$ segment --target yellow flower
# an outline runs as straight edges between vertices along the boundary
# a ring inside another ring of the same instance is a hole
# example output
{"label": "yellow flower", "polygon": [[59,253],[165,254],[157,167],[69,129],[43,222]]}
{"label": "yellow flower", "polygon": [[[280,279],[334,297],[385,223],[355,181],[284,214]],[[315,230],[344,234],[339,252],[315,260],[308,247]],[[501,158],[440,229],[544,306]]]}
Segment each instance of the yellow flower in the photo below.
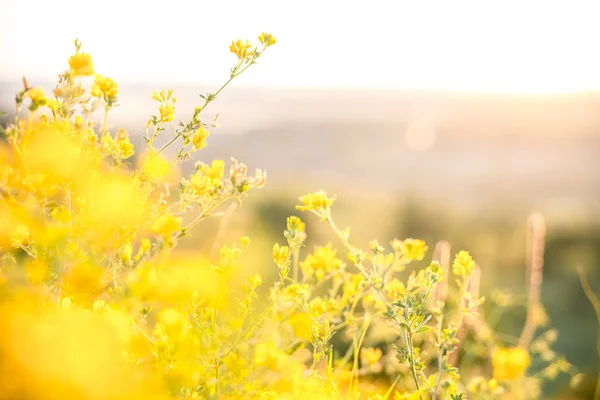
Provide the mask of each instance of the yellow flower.
{"label": "yellow flower", "polygon": [[374,365],[375,364],[381,359],[382,355],[382,350],[379,348],[362,348],[360,352],[360,358],[362,362],[368,366]]}
{"label": "yellow flower", "polygon": [[42,88],[43,87],[36,87],[38,88],[27,90],[26,94],[32,101],[32,102],[41,104],[45,103],[46,99],[46,96]]}
{"label": "yellow flower", "polygon": [[118,86],[111,78],[100,75],[96,75],[94,83],[91,91],[91,95],[97,97],[101,97],[105,96],[109,98],[115,98],[118,94]]}
{"label": "yellow flower", "polygon": [[191,176],[190,183],[190,188],[195,195],[202,195],[213,192],[220,188],[222,179],[224,175],[224,169],[225,163],[221,160],[213,160],[212,165],[202,164],[198,166],[196,172]]}
{"label": "yellow flower", "polygon": [[255,274],[250,276],[249,275],[248,279],[252,288],[255,288],[262,284],[262,279],[260,275],[259,274]]}
{"label": "yellow flower", "polygon": [[322,299],[320,297],[316,297],[309,303],[308,307],[308,311],[309,315],[313,318],[318,318],[320,317],[327,312],[328,306],[327,308],[327,303]]}
{"label": "yellow flower", "polygon": [[58,108],[59,104],[57,100],[52,98],[46,98],[46,106],[52,110],[52,111],[56,111]]}
{"label": "yellow flower", "polygon": [[499,347],[494,350],[492,354],[493,375],[496,381],[509,380],[513,380],[522,377],[530,364],[531,360],[529,353],[524,348],[520,347],[505,348]]}
{"label": "yellow flower", "polygon": [[300,267],[305,275],[310,276],[314,273],[317,279],[321,279],[328,273],[339,270],[342,264],[341,260],[336,257],[336,252],[331,243],[326,246],[317,248],[313,253],[308,255],[304,261],[300,263]]}
{"label": "yellow flower", "polygon": [[159,234],[163,236],[168,236],[174,232],[178,231],[181,227],[182,218],[175,217],[170,214],[163,214],[154,221],[151,227],[152,232]]}
{"label": "yellow flower", "polygon": [[405,290],[405,286],[403,282],[402,282],[396,278],[393,278],[385,287],[385,289],[388,294],[392,299],[396,299],[400,298],[400,296],[404,294]]}
{"label": "yellow flower", "polygon": [[408,259],[415,261],[419,261],[423,259],[428,249],[428,247],[423,240],[408,238],[402,242],[403,253]]}
{"label": "yellow flower", "polygon": [[299,199],[302,205],[297,205],[296,209],[303,211],[312,211],[323,212],[329,209],[329,207],[333,204],[334,200],[327,197],[327,194],[323,191],[318,191],[320,192],[311,193],[300,197]]}
{"label": "yellow flower", "polygon": [[159,108],[160,116],[161,121],[166,122],[172,121],[174,119],[174,115],[175,111],[174,104],[163,103]]}
{"label": "yellow flower", "polygon": [[261,44],[266,45],[264,46],[268,47],[275,44],[276,43],[276,39],[272,34],[266,33],[263,32],[258,38]]}
{"label": "yellow flower", "polygon": [[224,174],[224,170],[225,164],[223,160],[213,160],[211,167],[207,165],[204,169],[204,175],[212,179],[217,179],[219,180],[223,178]]}
{"label": "yellow flower", "polygon": [[238,42],[232,42],[230,46],[230,51],[235,54],[240,60],[250,58],[251,54],[250,50],[251,46],[247,39],[245,43],[244,43],[240,40],[236,41]]}
{"label": "yellow flower", "polygon": [[29,230],[25,225],[20,225],[15,227],[10,234],[11,244],[12,247],[17,248],[27,244],[29,242],[30,234]]}
{"label": "yellow flower", "polygon": [[194,149],[196,150],[204,148],[207,145],[206,140],[207,139],[209,135],[209,131],[205,130],[203,127],[199,127],[194,133],[192,137],[192,144]]}
{"label": "yellow flower", "polygon": [[86,76],[93,75],[95,72],[93,68],[92,59],[90,54],[82,53],[77,53],[69,58],[69,64],[71,69],[76,76]]}
{"label": "yellow flower", "polygon": [[296,216],[291,216],[287,218],[287,230],[291,232],[303,232],[305,229],[305,224]]}
{"label": "yellow flower", "polygon": [[102,144],[104,151],[108,152],[118,163],[125,159],[129,158],[134,155],[134,146],[129,139],[128,133],[124,129],[120,129],[116,134],[114,140],[108,132],[103,136],[102,140]]}
{"label": "yellow flower", "polygon": [[151,180],[156,181],[161,181],[168,177],[170,170],[170,164],[166,157],[162,154],[155,154],[150,160],[147,155],[144,157],[140,157],[138,162],[140,169],[142,165],[144,165],[143,176]]}
{"label": "yellow flower", "polygon": [[36,284],[43,283],[50,275],[50,267],[47,262],[42,261],[38,259],[35,259],[25,264],[25,268],[26,276],[29,282]]}
{"label": "yellow flower", "polygon": [[280,246],[279,244],[275,244],[272,251],[273,255],[273,258],[277,265],[281,268],[287,266],[289,263],[290,250],[288,246]]}
{"label": "yellow flower", "polygon": [[250,244],[251,241],[249,237],[245,236],[240,238],[240,244],[242,248],[243,249],[247,248]]}
{"label": "yellow flower", "polygon": [[475,262],[472,258],[469,252],[463,250],[458,253],[455,258],[452,267],[454,274],[465,278],[471,274],[475,266]]}

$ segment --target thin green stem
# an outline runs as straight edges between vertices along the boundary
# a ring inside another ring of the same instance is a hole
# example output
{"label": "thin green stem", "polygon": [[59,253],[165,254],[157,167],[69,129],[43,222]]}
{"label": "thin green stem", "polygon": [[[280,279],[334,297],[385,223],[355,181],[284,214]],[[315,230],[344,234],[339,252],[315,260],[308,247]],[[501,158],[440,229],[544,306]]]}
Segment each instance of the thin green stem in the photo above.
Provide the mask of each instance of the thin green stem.
{"label": "thin green stem", "polygon": [[402,329],[402,331],[404,335],[405,341],[409,349],[410,353],[411,361],[410,359],[411,367],[411,371],[417,390],[419,393],[419,398],[422,400],[422,396],[417,374],[416,372],[414,356],[414,348],[412,340],[412,335],[408,335],[406,331],[407,330]]}
{"label": "thin green stem", "polygon": [[176,135],[168,142],[164,145],[156,152],[152,153],[144,163],[141,168],[137,171],[136,175],[138,175],[139,176],[149,163],[150,161],[160,154],[172,144],[180,137],[182,136],[182,132],[181,132]]}
{"label": "thin green stem", "polygon": [[105,110],[103,120],[102,128],[101,133],[101,137],[106,132],[107,128],[107,124],[109,108],[108,106],[105,106]]}
{"label": "thin green stem", "polygon": [[263,319],[267,314],[273,306],[273,301],[267,307],[252,323],[248,328],[241,333],[236,339],[229,349],[224,353],[224,355],[220,357],[221,360],[225,359],[235,348],[240,341]]}
{"label": "thin green stem", "polygon": [[183,236],[197,224],[203,219],[210,215],[210,212],[221,204],[233,197],[234,196],[226,196],[210,206],[189,224],[180,231],[176,236],[178,238]]}

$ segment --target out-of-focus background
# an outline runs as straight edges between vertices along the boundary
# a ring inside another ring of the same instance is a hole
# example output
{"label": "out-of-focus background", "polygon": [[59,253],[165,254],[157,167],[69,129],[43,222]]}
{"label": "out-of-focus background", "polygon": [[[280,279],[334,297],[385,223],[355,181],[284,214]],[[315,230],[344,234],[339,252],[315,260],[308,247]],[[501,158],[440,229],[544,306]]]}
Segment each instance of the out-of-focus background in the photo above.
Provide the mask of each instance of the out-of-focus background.
{"label": "out-of-focus background", "polygon": [[[203,161],[234,157],[253,168],[267,168],[269,179],[266,188],[254,192],[229,219],[226,240],[253,231],[252,256],[261,261],[247,268],[268,275],[271,243],[281,241],[286,217],[293,214],[298,195],[321,189],[337,196],[334,212],[340,226],[351,226],[356,244],[366,246],[369,239],[422,238],[433,247],[437,241],[448,240],[455,250],[468,248],[482,267],[484,293],[505,289],[525,295],[526,218],[536,211],[544,216],[547,228],[542,298],[552,325],[560,332],[557,348],[587,377],[577,398],[591,396],[599,366],[596,350],[597,321],[577,279],[576,266],[584,267],[595,290],[600,293],[600,56],[596,48],[600,27],[596,22],[600,6],[592,2],[374,2],[176,1],[166,2],[56,1],[52,2],[5,0],[0,3],[0,110],[9,112],[22,75],[49,92],[73,51],[72,42],[76,36],[83,42],[83,51],[92,53],[96,72],[116,79],[120,86],[120,106],[111,113],[110,126],[127,129],[141,149],[144,125],[156,105],[151,99],[152,89],[172,88],[177,96],[177,118],[186,119],[200,102],[198,94],[216,89],[227,77],[236,57],[228,52],[229,41],[240,37],[254,40],[261,31],[273,32],[278,42],[256,65],[232,84],[207,110],[206,120],[219,113],[221,128],[212,130],[208,146],[194,157]],[[306,216],[309,246],[335,240],[316,220]],[[518,335],[525,317],[524,308],[502,317],[499,327],[504,333]],[[210,249],[217,223],[211,221],[186,245]],[[566,395],[567,377],[545,388],[548,393]],[[191,171],[192,162],[182,167]]]}

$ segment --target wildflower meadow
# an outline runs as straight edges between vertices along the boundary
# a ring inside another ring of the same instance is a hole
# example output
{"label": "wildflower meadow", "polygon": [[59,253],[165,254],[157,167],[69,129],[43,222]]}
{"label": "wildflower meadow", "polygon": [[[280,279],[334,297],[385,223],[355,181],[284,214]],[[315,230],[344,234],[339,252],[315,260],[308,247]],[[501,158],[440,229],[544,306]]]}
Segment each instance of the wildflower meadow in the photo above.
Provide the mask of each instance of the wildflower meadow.
{"label": "wildflower meadow", "polygon": [[[564,374],[576,385],[581,376],[575,367],[552,347],[560,332],[544,324],[544,308],[538,293],[542,284],[543,219],[531,216],[532,242],[527,282],[527,317],[520,337],[511,340],[491,327],[481,305],[490,300],[480,293],[480,277],[487,271],[468,250],[452,250],[447,242],[426,243],[418,238],[398,238],[386,244],[374,239],[363,249],[354,242],[351,229],[336,222],[336,195],[315,188],[313,193],[297,193],[296,213],[281,221],[281,235],[262,267],[279,273],[274,283],[246,271],[256,260],[246,256],[254,238],[251,230],[234,242],[220,243],[214,255],[179,247],[182,242],[215,242],[215,234],[203,232],[203,222],[221,218],[228,204],[239,203],[268,183],[266,170],[252,170],[239,160],[207,160],[202,155],[220,121],[206,118],[205,111],[237,77],[261,62],[268,63],[269,53],[278,49],[275,36],[263,32],[255,42],[238,40],[231,43],[232,66],[228,78],[215,93],[202,93],[194,110],[179,110],[175,92],[159,88],[152,94],[156,109],[149,110],[142,149],[134,146],[127,131],[110,125],[111,110],[119,103],[119,83],[94,68],[93,50],[76,40],[72,54],[65,54],[65,68],[51,94],[25,80],[15,99],[15,116],[1,129],[0,156],[0,399],[392,399],[396,400],[523,399],[542,398],[542,384]],[[326,225],[337,240],[311,248],[305,246],[308,225]],[[182,176],[180,166],[185,163],[195,165],[192,175]],[[498,308],[511,302],[510,294],[493,300]]]}

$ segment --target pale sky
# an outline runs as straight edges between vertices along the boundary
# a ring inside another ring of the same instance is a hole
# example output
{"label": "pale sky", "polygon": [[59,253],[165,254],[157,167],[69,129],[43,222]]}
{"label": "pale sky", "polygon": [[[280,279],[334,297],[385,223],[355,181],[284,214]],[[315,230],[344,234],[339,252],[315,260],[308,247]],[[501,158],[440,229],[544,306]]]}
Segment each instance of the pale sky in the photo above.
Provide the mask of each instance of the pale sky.
{"label": "pale sky", "polygon": [[135,1],[129,0],[0,0],[0,80],[19,80],[24,74],[31,80],[52,80],[67,67],[67,58],[74,52],[73,41],[77,36],[82,42],[84,51],[92,54],[96,71],[120,82],[187,82],[218,83],[225,79],[236,58],[227,47],[233,39],[248,38],[255,42],[262,31],[273,33],[278,42],[252,70],[238,81],[239,85],[342,87],[509,92],[562,92],[600,89],[600,1],[422,1],[366,1],[204,0]]}

